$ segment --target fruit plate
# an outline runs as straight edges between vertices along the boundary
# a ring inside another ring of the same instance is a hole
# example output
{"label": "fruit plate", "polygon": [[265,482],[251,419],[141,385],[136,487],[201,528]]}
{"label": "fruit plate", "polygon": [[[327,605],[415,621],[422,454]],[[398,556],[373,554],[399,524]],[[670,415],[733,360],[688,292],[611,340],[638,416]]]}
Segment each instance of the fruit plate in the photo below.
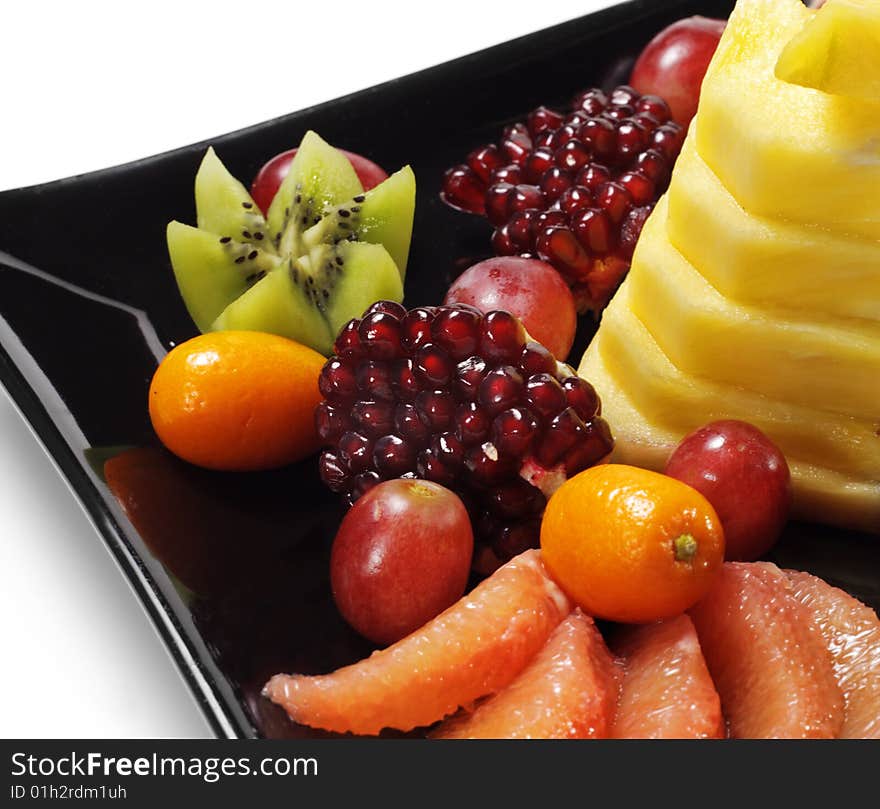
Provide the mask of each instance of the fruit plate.
{"label": "fruit plate", "polygon": [[[168,220],[194,221],[192,181],[206,142],[112,169],[0,195],[0,378],[71,485],[155,623],[219,737],[298,737],[321,735],[291,723],[283,712],[259,696],[266,677],[279,671],[322,673],[366,655],[371,647],[346,626],[335,610],[328,586],[329,547],[342,513],[340,503],[319,482],[314,458],[276,473],[226,474],[201,471],[176,460],[160,449],[149,423],[145,395],[156,364],[169,347],[196,333],[175,286],[165,247],[164,228]],[[626,78],[635,53],[663,26],[686,15],[727,16],[734,3],[723,0],[635,0],[335,101],[212,140],[233,175],[249,179],[267,158],[297,143],[309,127],[318,131],[332,143],[365,154],[390,169],[411,162],[418,179],[417,211],[405,300],[409,305],[439,303],[450,281],[465,267],[489,254],[486,221],[450,210],[438,199],[443,170],[538,104],[562,103],[590,84],[612,85]],[[795,525],[774,552],[776,562],[815,573],[880,608],[880,552],[871,538],[812,525]],[[571,356],[578,359],[595,327],[584,318]],[[46,221],[64,238],[46,238]]]}

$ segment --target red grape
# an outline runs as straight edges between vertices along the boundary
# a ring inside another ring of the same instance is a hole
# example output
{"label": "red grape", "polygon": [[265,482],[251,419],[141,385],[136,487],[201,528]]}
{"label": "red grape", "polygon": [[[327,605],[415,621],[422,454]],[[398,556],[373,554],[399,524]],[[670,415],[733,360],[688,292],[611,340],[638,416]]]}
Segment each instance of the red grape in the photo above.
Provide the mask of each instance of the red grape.
{"label": "red grape", "polygon": [[335,538],[331,554],[330,573],[333,595],[341,614],[362,635],[379,644],[394,643],[420,627],[457,601],[465,593],[473,552],[473,534],[467,511],[457,495],[436,483],[422,480],[395,479],[378,484],[357,500],[345,517]]}
{"label": "red grape", "polygon": [[[265,213],[268,209],[284,178],[287,174],[291,163],[298,149],[294,148],[279,154],[271,159],[260,169],[251,186],[251,196],[260,209]],[[349,159],[365,191],[369,190],[388,178],[388,174],[377,164],[362,156],[345,150],[340,150]]]}
{"label": "red grape", "polygon": [[483,261],[466,270],[451,286],[446,295],[445,304],[463,303],[472,305],[483,311],[507,310],[519,318],[532,338],[543,344],[558,360],[565,360],[571,348],[577,325],[577,315],[571,290],[558,272],[550,265],[540,260],[517,257],[499,257]]}
{"label": "red grape", "polygon": [[788,517],[791,500],[790,471],[784,455],[768,437],[755,427],[742,421],[724,420],[706,425],[683,439],[667,462],[665,473],[690,485],[704,495],[716,510],[724,528],[726,543],[725,559],[751,562],[766,553],[776,542]]}
{"label": "red grape", "polygon": [[634,67],[630,79],[630,85],[643,95],[654,95],[662,97],[668,104],[674,120],[685,127],[689,124],[697,109],[702,82],[709,64],[726,26],[726,20],[693,16],[675,22],[656,35],[643,50]]}

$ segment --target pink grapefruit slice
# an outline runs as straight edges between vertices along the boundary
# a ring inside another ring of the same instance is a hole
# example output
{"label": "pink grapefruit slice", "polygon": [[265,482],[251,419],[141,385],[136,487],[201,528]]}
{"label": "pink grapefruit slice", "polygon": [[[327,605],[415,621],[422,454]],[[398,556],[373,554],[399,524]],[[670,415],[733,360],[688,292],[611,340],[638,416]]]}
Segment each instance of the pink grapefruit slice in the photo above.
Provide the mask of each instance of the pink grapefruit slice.
{"label": "pink grapefruit slice", "polygon": [[524,552],[499,569],[459,601],[411,635],[361,661],[326,675],[312,676],[280,674],[273,677],[264,688],[264,694],[285,709],[294,722],[327,730],[360,734],[376,734],[384,728],[404,730],[430,725],[481,698],[496,693],[509,684],[541,648],[553,631],[571,611],[572,604],[546,572],[538,550]]}
{"label": "pink grapefruit slice", "polygon": [[786,572],[794,587],[794,597],[807,608],[831,655],[835,674],[846,703],[845,719],[839,738],[880,739],[880,620],[874,611],[843,591],[810,574],[793,571]]}
{"label": "pink grapefruit slice", "polygon": [[726,563],[708,595],[690,611],[708,667],[717,689],[732,738],[835,738],[841,728],[844,716],[843,698],[834,676],[831,660],[821,636],[813,626],[809,610],[794,597],[792,585],[784,573],[771,563]]}
{"label": "pink grapefruit slice", "polygon": [[543,648],[506,688],[484,701],[474,711],[449,718],[430,735],[434,738],[449,739],[562,739],[607,738],[614,715],[618,691],[618,668],[593,620],[576,609],[554,631]]}
{"label": "pink grapefruit slice", "polygon": [[624,672],[617,715],[614,724],[612,736],[619,739],[718,739],[727,736],[721,709],[720,699],[706,665],[693,623],[686,614],[678,617],[647,625],[626,628],[616,637],[612,647],[623,663]]}

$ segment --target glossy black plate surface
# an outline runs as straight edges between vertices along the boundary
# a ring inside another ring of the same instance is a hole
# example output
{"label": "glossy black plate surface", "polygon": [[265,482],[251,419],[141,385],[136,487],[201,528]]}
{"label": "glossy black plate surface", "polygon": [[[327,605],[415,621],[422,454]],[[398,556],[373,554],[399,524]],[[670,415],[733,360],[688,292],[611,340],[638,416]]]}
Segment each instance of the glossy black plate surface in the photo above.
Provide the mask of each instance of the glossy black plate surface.
{"label": "glossy black plate surface", "polygon": [[[109,170],[0,195],[0,378],[66,476],[163,635],[218,735],[236,737],[308,735],[258,695],[267,676],[278,671],[320,672],[355,660],[371,649],[336,616],[327,585],[327,553],[341,514],[338,502],[318,481],[314,459],[278,473],[253,475],[212,474],[183,465],[159,449],[147,418],[146,392],[157,361],[169,347],[196,333],[177,293],[166,252],[164,230],[169,219],[194,222],[193,180],[205,143]],[[488,225],[481,219],[449,210],[437,199],[443,170],[540,103],[562,105],[579,89],[625,78],[632,55],[665,24],[692,13],[726,17],[734,3],[721,0],[637,0],[360,93],[211,141],[233,174],[247,182],[267,158],[298,143],[307,128],[315,129],[332,143],[360,152],[392,170],[409,161],[418,179],[417,215],[406,289],[408,305],[439,302],[450,280],[471,262],[488,254]],[[880,605],[880,552],[870,539],[812,526],[795,528],[776,553],[782,563],[816,572],[876,606]],[[586,323],[572,356],[579,357],[590,335]]]}

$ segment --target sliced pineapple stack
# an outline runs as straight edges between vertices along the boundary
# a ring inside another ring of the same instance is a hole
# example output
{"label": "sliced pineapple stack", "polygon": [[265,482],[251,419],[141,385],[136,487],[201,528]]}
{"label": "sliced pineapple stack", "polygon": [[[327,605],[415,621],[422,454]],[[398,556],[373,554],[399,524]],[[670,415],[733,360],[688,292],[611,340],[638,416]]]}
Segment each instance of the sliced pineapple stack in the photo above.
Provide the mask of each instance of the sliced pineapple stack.
{"label": "sliced pineapple stack", "polygon": [[856,79],[852,56],[840,55],[852,31],[852,42],[880,41],[880,1],[831,0],[819,11],[808,11],[799,0],[739,0],[705,79],[699,107],[668,191],[644,227],[627,279],[604,314],[599,332],[582,360],[580,372],[596,385],[618,442],[617,459],[660,468],[683,435],[715,418],[738,418],[752,422],[779,443],[793,467],[796,512],[802,517],[880,532],[880,100],[874,90],[880,80],[880,66],[864,60],[865,74]]}

